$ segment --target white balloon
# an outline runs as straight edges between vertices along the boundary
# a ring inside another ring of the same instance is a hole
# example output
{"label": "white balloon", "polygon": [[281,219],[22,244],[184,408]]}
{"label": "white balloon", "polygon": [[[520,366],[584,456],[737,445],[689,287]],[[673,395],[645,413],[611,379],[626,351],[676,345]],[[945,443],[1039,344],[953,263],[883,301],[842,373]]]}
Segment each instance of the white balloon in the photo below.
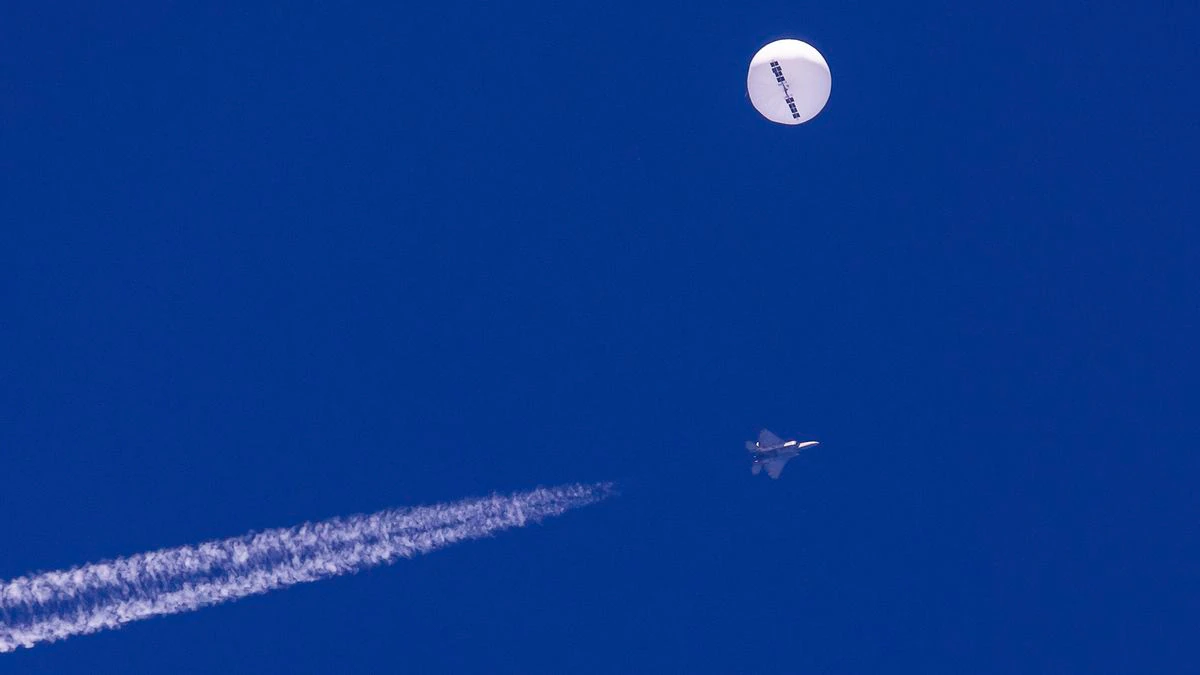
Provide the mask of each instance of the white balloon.
{"label": "white balloon", "polygon": [[798,125],[815,117],[825,106],[831,92],[831,75],[829,67],[822,55],[811,45],[795,39],[783,39],[768,44],[759,50],[752,59],[747,77],[747,89],[751,102],[758,112],[771,121],[789,125]]}

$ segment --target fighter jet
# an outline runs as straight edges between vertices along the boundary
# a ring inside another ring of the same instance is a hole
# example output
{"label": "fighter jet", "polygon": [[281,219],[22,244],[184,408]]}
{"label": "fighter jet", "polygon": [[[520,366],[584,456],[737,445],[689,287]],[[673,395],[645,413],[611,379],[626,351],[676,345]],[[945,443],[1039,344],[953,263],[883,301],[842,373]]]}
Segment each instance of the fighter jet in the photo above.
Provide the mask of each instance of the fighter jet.
{"label": "fighter jet", "polygon": [[816,441],[799,442],[795,440],[785,441],[768,430],[763,429],[760,433],[757,441],[746,441],[746,447],[752,456],[752,475],[758,475],[765,466],[768,475],[773,479],[777,479],[788,461],[799,454],[802,450],[820,444]]}

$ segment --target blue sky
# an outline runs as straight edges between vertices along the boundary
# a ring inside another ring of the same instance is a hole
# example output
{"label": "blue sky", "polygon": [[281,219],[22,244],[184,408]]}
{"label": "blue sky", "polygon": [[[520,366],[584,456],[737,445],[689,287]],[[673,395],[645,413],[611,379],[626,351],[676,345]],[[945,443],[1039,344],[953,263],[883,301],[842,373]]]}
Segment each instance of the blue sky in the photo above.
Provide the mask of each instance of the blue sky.
{"label": "blue sky", "polygon": [[[1105,3],[608,3],[601,5],[443,3],[125,4],[9,2],[0,11],[0,310],[0,578],[342,514],[576,481],[620,480],[621,498],[547,523],[358,575],[6,655],[0,669],[18,672],[1180,672],[1195,664],[1196,533],[1197,231],[1197,8]],[[766,123],[747,103],[744,69],[760,45],[783,36],[806,40],[823,52],[834,74],[831,102],[817,119],[794,129]],[[824,442],[774,481],[751,477],[741,444],[761,427]]]}

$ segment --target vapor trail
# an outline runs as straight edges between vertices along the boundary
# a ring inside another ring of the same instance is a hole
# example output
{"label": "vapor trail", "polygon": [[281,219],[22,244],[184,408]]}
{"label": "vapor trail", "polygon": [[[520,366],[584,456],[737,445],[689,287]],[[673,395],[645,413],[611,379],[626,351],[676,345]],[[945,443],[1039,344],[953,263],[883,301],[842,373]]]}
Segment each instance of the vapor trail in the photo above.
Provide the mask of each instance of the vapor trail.
{"label": "vapor trail", "polygon": [[45,642],[118,627],[131,621],[184,612],[289,586],[345,574],[443,548],[460,541],[483,537],[600,501],[612,493],[611,483],[570,485],[435,505],[339,518],[200,544],[139,554],[65,570],[20,577],[0,584],[0,653]]}

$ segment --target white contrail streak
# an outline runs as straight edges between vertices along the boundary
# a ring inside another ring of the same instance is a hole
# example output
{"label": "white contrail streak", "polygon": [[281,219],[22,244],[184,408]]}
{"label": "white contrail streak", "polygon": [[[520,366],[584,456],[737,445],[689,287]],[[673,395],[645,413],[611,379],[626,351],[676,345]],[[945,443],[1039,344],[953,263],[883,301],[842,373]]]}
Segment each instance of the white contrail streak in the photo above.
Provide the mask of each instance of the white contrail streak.
{"label": "white contrail streak", "polygon": [[289,586],[345,574],[443,548],[460,541],[487,536],[600,501],[612,493],[611,483],[572,485],[407,509],[391,510],[248,534],[230,539],[139,554],[65,570],[20,577],[0,584],[0,653],[74,636],[118,627],[132,621],[183,612]]}

